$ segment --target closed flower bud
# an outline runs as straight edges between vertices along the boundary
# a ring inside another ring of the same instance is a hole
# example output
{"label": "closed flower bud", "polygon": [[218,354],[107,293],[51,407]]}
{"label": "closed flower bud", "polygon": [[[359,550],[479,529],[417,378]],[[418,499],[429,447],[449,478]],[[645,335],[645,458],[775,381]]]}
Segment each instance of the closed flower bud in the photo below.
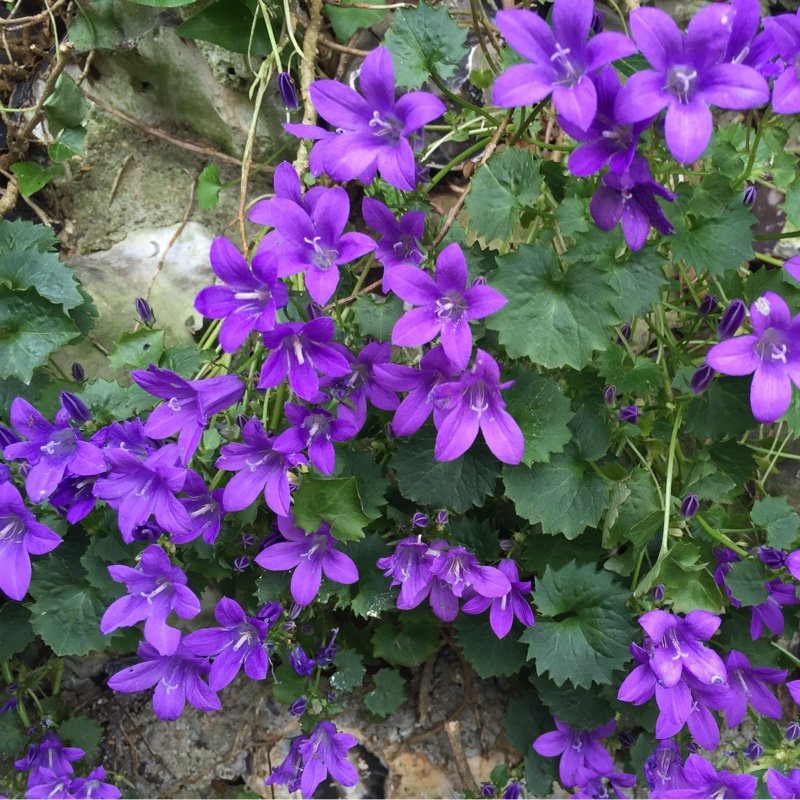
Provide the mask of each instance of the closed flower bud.
{"label": "closed flower bud", "polygon": [[487,279],[483,276],[478,276],[472,280],[471,285],[473,287],[487,286],[488,284]]}
{"label": "closed flower bud", "polygon": [[293,702],[289,708],[289,713],[294,716],[302,716],[306,709],[308,703],[307,698],[302,696]]}
{"label": "closed flower bud", "polygon": [[705,318],[716,312],[718,309],[718,303],[716,295],[708,294],[702,299],[698,308],[698,313]]}
{"label": "closed flower bud", "polygon": [[699,745],[692,741],[691,741],[686,744],[686,750],[691,754],[697,754],[700,749]]}
{"label": "closed flower bud", "polygon": [[417,512],[412,516],[411,523],[412,528],[426,528],[429,524],[429,520],[428,516],[421,512]]}
{"label": "closed flower bud", "polygon": [[776,570],[786,567],[787,561],[787,554],[782,551],[762,546],[758,549],[757,554],[760,560],[771,569]]}
{"label": "closed flower bud", "polygon": [[315,665],[314,660],[308,657],[301,646],[298,646],[289,653],[288,660],[290,665],[298,675],[305,676],[310,676]]}
{"label": "closed flower bud", "polygon": [[652,590],[653,599],[657,602],[661,602],[663,600],[665,593],[665,585],[659,584],[654,586]]}
{"label": "closed flower bud", "polygon": [[62,407],[69,415],[72,420],[79,424],[87,422],[91,419],[91,414],[86,406],[75,394],[66,391],[62,391],[59,396]]}
{"label": "closed flower bud", "polygon": [[762,745],[757,741],[753,740],[743,749],[743,753],[750,761],[755,761],[763,755],[764,749]]}
{"label": "closed flower bud", "polygon": [[244,414],[237,414],[235,418],[236,425],[242,430],[249,421],[249,417]]}
{"label": "closed flower bud", "polygon": [[257,613],[257,617],[265,622],[269,625],[273,624],[283,613],[283,607],[276,601],[268,603],[261,607]]}
{"label": "closed flower bud", "polygon": [[390,441],[396,438],[395,432],[393,427],[391,423],[387,423],[384,427],[384,431],[387,438]]}
{"label": "closed flower bud", "polygon": [[743,204],[746,206],[753,206],[756,200],[757,189],[754,185],[747,185],[744,191],[743,200]]}
{"label": "closed flower bud", "polygon": [[11,697],[0,709],[0,714],[7,713],[5,712],[11,711],[17,708],[19,701],[17,697]]}
{"label": "closed flower bud", "polygon": [[310,623],[304,623],[300,628],[301,633],[306,634],[306,635],[311,634],[314,630],[314,626]]}
{"label": "closed flower bud", "polygon": [[502,551],[507,552],[511,551],[514,548],[515,544],[513,540],[504,539],[499,541],[499,546]]}
{"label": "closed flower bud", "polygon": [[513,782],[507,786],[505,791],[503,795],[503,800],[516,800],[521,797],[521,787],[519,783]]}
{"label": "closed flower bud", "polygon": [[82,384],[85,380],[85,374],[84,370],[82,366],[79,362],[73,362],[71,369],[72,375],[75,381]]}
{"label": "closed flower bud", "polygon": [[595,10],[592,15],[591,26],[591,30],[594,34],[598,34],[603,32],[604,28],[604,13],[600,11]]}
{"label": "closed flower bud", "polygon": [[619,421],[624,423],[637,424],[640,413],[640,409],[636,406],[630,405],[632,406],[625,406],[620,409],[618,416]]}
{"label": "closed flower bud", "polygon": [[334,644],[339,628],[333,629],[330,643],[318,652],[315,659],[317,664],[321,666],[328,666],[334,661],[339,649],[338,645]]}
{"label": "closed flower bud", "polygon": [[447,525],[449,522],[449,514],[447,510],[441,510],[437,512],[436,519],[436,525]]}
{"label": "closed flower bud", "polygon": [[242,546],[248,548],[256,544],[256,537],[252,534],[248,533],[244,533],[241,538]]}
{"label": "closed flower bud", "polygon": [[742,300],[737,298],[732,301],[725,310],[717,328],[717,335],[722,340],[726,340],[732,338],[743,323],[747,314],[747,310],[745,304]]}
{"label": "closed flower bud", "polygon": [[294,620],[302,613],[304,607],[295,602],[292,605],[289,610],[289,619]]}
{"label": "closed flower bud", "polygon": [[326,695],[326,699],[328,703],[332,703],[336,702],[337,698],[337,693],[334,691],[329,690]]}
{"label": "closed flower bud", "polygon": [[619,733],[619,740],[623,747],[629,748],[634,746],[635,741],[632,735],[628,731],[622,730]]}
{"label": "closed flower bud", "polygon": [[787,741],[792,742],[796,741],[800,736],[800,724],[795,721],[790,723],[787,727],[784,737]]}
{"label": "closed flower bud", "polygon": [[695,516],[699,508],[699,501],[696,494],[690,493],[684,499],[681,504],[679,512],[681,517],[686,520],[690,519]]}
{"label": "closed flower bud", "polygon": [[0,450],[12,444],[20,443],[21,439],[11,430],[3,426],[0,426]]}
{"label": "closed flower bud", "polygon": [[704,363],[699,366],[690,379],[690,389],[695,396],[699,395],[706,391],[715,377],[716,373],[708,364]]}
{"label": "closed flower bud", "polygon": [[305,307],[306,314],[309,321],[324,316],[324,312],[322,306],[312,301],[307,303]]}
{"label": "closed flower bud", "polygon": [[241,572],[245,570],[251,563],[251,559],[246,556],[242,556],[235,558],[233,563],[235,571]]}
{"label": "closed flower bud", "polygon": [[623,345],[623,340],[630,341],[632,334],[632,329],[630,323],[625,322],[621,325],[619,329],[620,333],[620,337],[617,338],[617,344]]}
{"label": "closed flower bud", "polygon": [[146,325],[152,324],[155,320],[152,310],[147,300],[141,297],[137,297],[135,301],[135,308],[142,322]]}
{"label": "closed flower bud", "polygon": [[294,111],[298,109],[299,105],[294,80],[288,72],[280,72],[277,79],[279,92],[284,105],[288,111]]}
{"label": "closed flower bud", "polygon": [[495,796],[496,790],[494,786],[490,783],[485,782],[481,784],[481,797],[486,798],[492,798]]}
{"label": "closed flower bud", "polygon": [[607,385],[603,391],[603,396],[605,405],[609,407],[613,406],[616,400],[617,391],[615,385]]}

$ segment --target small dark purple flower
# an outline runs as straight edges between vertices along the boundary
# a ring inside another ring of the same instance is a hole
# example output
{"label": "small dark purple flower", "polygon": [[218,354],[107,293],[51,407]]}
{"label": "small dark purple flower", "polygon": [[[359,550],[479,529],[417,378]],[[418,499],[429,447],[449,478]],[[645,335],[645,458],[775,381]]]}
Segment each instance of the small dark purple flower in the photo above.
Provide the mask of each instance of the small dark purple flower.
{"label": "small dark purple flower", "polygon": [[508,784],[502,796],[503,800],[518,800],[521,796],[521,786],[518,782],[513,782]]}
{"label": "small dark purple flower", "polygon": [[699,500],[696,494],[690,493],[682,501],[679,512],[681,517],[686,520],[690,519],[695,516],[699,508]]}
{"label": "small dark purple flower", "polygon": [[411,525],[412,529],[417,528],[427,528],[430,521],[428,516],[422,512],[416,512],[411,519]]}
{"label": "small dark purple flower", "polygon": [[641,409],[637,406],[623,406],[618,413],[618,418],[620,422],[636,425],[641,412]]}
{"label": "small dark purple flower", "polygon": [[614,731],[616,723],[613,719],[605,725],[592,731],[572,728],[554,717],[557,730],[539,736],[533,743],[533,749],[540,755],[547,757],[561,756],[559,767],[559,777],[564,787],[570,788],[577,785],[576,773],[580,769],[588,766],[601,776],[613,773],[614,765],[610,755],[597,741],[606,738]]}
{"label": "small dark purple flower", "polygon": [[694,372],[690,379],[690,390],[696,397],[706,391],[717,374],[715,370],[710,367],[707,363],[702,363]]}
{"label": "small dark purple flower", "polygon": [[74,362],[72,365],[71,370],[72,375],[75,381],[82,384],[85,380],[85,372],[82,365],[78,362]]}
{"label": "small dark purple flower", "polygon": [[623,747],[630,748],[634,746],[636,740],[629,732],[625,730],[618,731],[618,738],[620,743]]}
{"label": "small dark purple flower", "polygon": [[658,584],[653,587],[652,594],[655,602],[662,602],[664,598],[665,594],[665,586],[662,584]]}
{"label": "small dark purple flower", "polygon": [[339,631],[339,628],[334,628],[332,634],[330,642],[326,645],[316,654],[315,659],[316,663],[321,666],[328,666],[333,663],[339,650],[339,647],[335,641]]}
{"label": "small dark purple flower", "polygon": [[743,196],[743,204],[746,206],[753,206],[756,200],[756,188],[753,184],[748,184],[745,188]]}
{"label": "small dark purple flower", "polygon": [[611,407],[615,404],[617,393],[616,387],[613,385],[608,385],[603,389],[603,394],[604,404],[609,407]]}
{"label": "small dark purple flower", "polygon": [[277,79],[278,90],[285,108],[290,112],[297,110],[299,106],[297,94],[294,80],[288,72],[280,72]]}
{"label": "small dark purple flower", "polygon": [[723,313],[717,328],[717,335],[719,339],[724,341],[733,337],[736,333],[743,323],[747,315],[747,309],[744,303],[741,299],[735,298],[727,307]]}
{"label": "small dark purple flower", "polygon": [[517,564],[511,558],[499,562],[498,567],[499,571],[508,578],[511,588],[508,593],[498,597],[488,597],[483,595],[478,587],[474,586],[475,590],[479,593],[464,604],[462,610],[468,614],[478,614],[490,608],[490,623],[493,631],[498,638],[503,638],[510,632],[515,616],[523,625],[531,627],[535,624],[534,615],[528,602],[524,597],[531,592],[531,581],[519,581],[519,574]]}
{"label": "small dark purple flower", "polygon": [[447,510],[442,509],[438,511],[436,515],[435,520],[437,526],[444,526],[449,524],[449,514]]}
{"label": "small dark purple flower", "polygon": [[792,721],[787,727],[784,736],[785,739],[790,742],[793,742],[800,738],[800,724],[796,721]]}
{"label": "small dark purple flower", "polygon": [[590,29],[592,33],[597,34],[602,33],[604,29],[604,14],[602,11],[594,10],[592,15],[592,19]]}
{"label": "small dark purple flower", "polygon": [[72,392],[62,391],[59,395],[60,402],[62,407],[72,421],[79,425],[91,420],[92,416],[89,410],[80,398]]}
{"label": "small dark purple flower", "polygon": [[22,442],[22,439],[11,430],[3,426],[0,426],[0,449],[4,449],[10,445]]}
{"label": "small dark purple flower", "polygon": [[764,754],[764,747],[756,740],[752,740],[742,751],[743,753],[749,760],[754,761],[758,760]]}
{"label": "small dark purple flower", "polygon": [[481,785],[481,797],[488,798],[494,798],[496,793],[496,789],[492,784],[484,781]]}
{"label": "small dark purple flower", "polygon": [[255,545],[257,540],[253,534],[249,533],[243,533],[241,537],[241,543],[244,548],[249,548]]}
{"label": "small dark purple flower", "polygon": [[251,559],[246,556],[240,556],[234,559],[234,569],[238,572],[243,572],[251,563]]}
{"label": "small dark purple flower", "polygon": [[276,601],[267,603],[261,607],[257,613],[257,617],[262,620],[267,624],[268,628],[276,622],[282,615],[284,611],[280,603]]}
{"label": "small dark purple flower", "polygon": [[289,664],[296,673],[301,676],[310,676],[316,663],[314,659],[307,656],[302,647],[298,645],[289,653],[288,658]]}
{"label": "small dark purple flower", "polygon": [[70,788],[76,800],[115,800],[121,797],[121,791],[112,784],[106,782],[106,774],[103,767],[99,766],[91,771],[86,778],[77,778],[72,781]]}
{"label": "small dark purple flower", "polygon": [[757,554],[760,560],[772,570],[778,570],[787,567],[787,553],[764,546],[758,548]]}
{"label": "small dark purple flower", "polygon": [[701,301],[698,307],[698,313],[701,317],[705,318],[716,312],[718,309],[718,303],[716,295],[706,294]]}
{"label": "small dark purple flower", "polygon": [[148,326],[154,323],[155,318],[151,308],[147,300],[141,297],[137,297],[135,301],[135,307],[138,315],[143,323]]}
{"label": "small dark purple flower", "polygon": [[294,701],[289,708],[289,712],[292,716],[301,717],[305,712],[308,702],[307,698],[302,696]]}
{"label": "small dark purple flower", "polygon": [[59,737],[54,733],[47,733],[42,738],[38,745],[30,745],[25,759],[15,761],[15,768],[19,771],[30,771],[28,778],[28,788],[36,786],[46,782],[41,770],[48,770],[55,775],[68,775],[74,772],[71,762],[79,761],[85,754],[82,749],[70,747],[64,747]]}

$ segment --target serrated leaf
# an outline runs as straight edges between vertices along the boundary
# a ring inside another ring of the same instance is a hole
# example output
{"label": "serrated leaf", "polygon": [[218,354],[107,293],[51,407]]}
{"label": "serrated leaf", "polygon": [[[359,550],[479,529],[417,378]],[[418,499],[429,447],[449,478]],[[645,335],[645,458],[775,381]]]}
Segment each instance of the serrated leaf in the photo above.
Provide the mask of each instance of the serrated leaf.
{"label": "serrated leaf", "polygon": [[197,189],[197,200],[199,207],[206,210],[210,210],[216,208],[219,198],[219,193],[223,187],[219,179],[219,166],[215,163],[210,163],[201,172],[198,178]]}
{"label": "serrated leaf", "polygon": [[755,606],[766,602],[768,598],[768,592],[766,586],[767,577],[764,564],[760,560],[749,558],[742,561],[733,563],[730,570],[725,577],[725,584],[734,598],[744,606]]}
{"label": "serrated leaf", "polygon": [[462,513],[470,508],[482,506],[486,496],[493,492],[499,474],[497,461],[482,443],[474,444],[465,455],[452,461],[440,462],[434,458],[436,433],[427,425],[408,441],[399,445],[390,462],[397,478],[401,493],[408,499],[420,504],[445,509],[455,513]]}
{"label": "serrated leaf", "polygon": [[80,716],[72,716],[58,727],[58,735],[67,745],[84,750],[86,759],[92,759],[104,737],[104,728],[96,720]]}
{"label": "serrated leaf", "polygon": [[315,532],[323,521],[330,523],[332,536],[340,540],[355,540],[364,538],[364,528],[370,523],[370,518],[364,513],[355,478],[316,479],[306,476],[296,494],[293,508],[297,525],[308,533]]}
{"label": "serrated leaf", "polygon": [[557,382],[552,377],[539,375],[520,366],[511,376],[515,382],[514,386],[503,394],[507,412],[515,419],[521,429],[525,440],[525,449],[522,461],[528,467],[534,462],[547,461],[552,453],[561,452],[573,435],[567,425],[574,416],[569,401],[564,395]]}
{"label": "serrated leaf", "polygon": [[112,564],[118,564],[130,559],[131,555],[117,537],[98,534],[91,537],[90,543],[80,560],[81,564],[86,571],[86,577],[90,584],[99,591],[105,599],[112,600],[124,595],[124,585],[114,581],[108,572],[107,567]]}
{"label": "serrated leaf", "polygon": [[349,448],[340,450],[337,454],[336,466],[332,477],[346,476],[356,478],[359,494],[364,512],[370,519],[378,519],[382,514],[381,507],[386,505],[385,494],[389,487],[389,482],[384,476],[380,467],[373,457],[373,451],[358,451]]}
{"label": "serrated leaf", "polygon": [[18,714],[12,713],[0,714],[0,759],[7,759],[11,760],[16,758],[20,755],[25,742],[20,729]]}
{"label": "serrated leaf", "polygon": [[163,330],[152,330],[143,328],[133,333],[123,332],[120,337],[113,352],[108,357],[112,367],[118,369],[124,366],[129,366],[136,369],[146,369],[150,363],[157,364],[163,352],[165,334]]}
{"label": "serrated leaf", "polygon": [[160,367],[176,373],[187,380],[193,378],[202,365],[214,360],[216,353],[212,350],[198,350],[196,346],[191,344],[181,344],[165,350],[159,362]]}
{"label": "serrated leaf", "polygon": [[275,671],[275,678],[272,684],[272,692],[276,700],[282,704],[289,705],[293,703],[308,690],[308,682],[306,678],[297,674],[287,662],[277,667]]}
{"label": "serrated leaf", "polygon": [[709,560],[701,554],[700,548],[691,542],[678,542],[673,544],[661,565],[654,581],[665,585],[665,598],[672,603],[673,613],[688,613],[696,608],[718,614],[722,613],[723,607],[722,595],[711,573],[707,568]]}
{"label": "serrated leaf", "polygon": [[379,341],[388,341],[395,325],[403,314],[403,302],[395,295],[391,295],[385,302],[379,303],[374,302],[370,296],[364,295],[356,300],[354,304],[354,313],[355,321],[362,336],[373,336]]}
{"label": "serrated leaf", "polygon": [[527,754],[525,775],[528,791],[535,797],[546,797],[552,790],[552,783],[558,779],[558,766],[556,760],[542,756],[532,750],[531,744],[538,736],[553,729],[552,715],[537,696],[531,692],[515,692],[508,705],[504,720],[504,729],[511,744],[519,753]]}
{"label": "serrated leaf", "polygon": [[800,517],[789,504],[785,497],[767,497],[754,502],[750,520],[758,527],[765,528],[767,536],[767,545],[774,549],[790,551],[794,549],[800,525]]}
{"label": "serrated leaf", "polygon": [[628,646],[636,633],[625,605],[631,594],[615,582],[608,572],[596,570],[594,565],[578,566],[574,561],[557,571],[547,566],[543,577],[537,580],[533,595],[538,614],[535,626],[526,630],[520,641],[529,644],[528,657],[535,660],[538,675],[548,674],[559,687],[569,680],[574,685],[588,688],[592,683],[611,684],[613,671],[624,667],[629,658]]}
{"label": "serrated leaf", "polygon": [[766,718],[762,715],[758,715],[757,726],[757,740],[763,747],[771,752],[776,752],[782,748],[785,743],[783,731],[774,720]]}
{"label": "serrated leaf", "polygon": [[51,227],[36,224],[23,220],[0,220],[0,252],[9,252],[13,250],[31,250],[41,253],[47,253],[53,251],[60,242],[55,236]]}
{"label": "serrated leaf", "polygon": [[569,540],[578,536],[589,526],[596,526],[608,504],[609,486],[568,448],[568,452],[555,455],[549,464],[536,464],[530,468],[522,465],[505,467],[503,477],[507,496],[515,503],[517,514],[533,523],[541,523],[543,533],[562,534]]}
{"label": "serrated leaf", "polygon": [[85,301],[79,290],[73,270],[61,262],[55,253],[41,253],[34,249],[26,249],[0,253],[0,284],[4,284],[13,291],[23,291],[32,288],[41,296],[68,311],[80,305]]}
{"label": "serrated leaf", "polygon": [[609,349],[598,358],[598,369],[600,376],[604,378],[608,384],[614,385],[619,393],[628,393],[638,395],[643,395],[651,388],[658,386],[664,378],[664,373],[657,363],[644,356],[638,356],[631,367],[623,347]]}
{"label": "serrated leaf", "polygon": [[498,332],[500,341],[506,348],[511,358],[527,358],[550,369],[568,366],[579,369],[589,363],[594,352],[606,350],[610,342],[610,327],[621,321],[611,307],[617,294],[607,285],[604,274],[595,264],[579,263],[571,266],[566,273],[559,271],[554,252],[543,244],[533,246],[521,245],[517,251],[497,259],[498,267],[489,277],[489,284],[509,300],[505,306],[486,320],[487,327]]}
{"label": "serrated leaf", "polygon": [[661,300],[662,293],[668,283],[664,273],[664,266],[668,259],[659,253],[655,244],[628,255],[624,260],[610,259],[605,263],[610,269],[607,274],[607,283],[619,296],[612,304],[617,315],[623,320],[645,316],[650,310],[653,304]]}
{"label": "serrated leaf", "polygon": [[366,694],[364,700],[366,706],[376,716],[382,718],[388,717],[402,705],[406,698],[405,681],[397,670],[387,669],[381,669],[373,677],[375,688]]}
{"label": "serrated leaf", "polygon": [[691,400],[686,413],[686,430],[702,440],[724,438],[733,435],[738,435],[755,428],[758,424],[753,417],[750,405],[750,389],[751,377],[717,377],[707,391]]}
{"label": "serrated leaf", "polygon": [[590,216],[588,212],[588,203],[582,198],[572,196],[564,199],[558,206],[556,210],[556,219],[562,236],[570,238],[576,233],[584,233],[589,230],[590,222]]}
{"label": "serrated leaf", "polygon": [[396,596],[395,590],[390,586],[390,581],[376,565],[377,560],[391,554],[391,549],[377,533],[370,533],[352,549],[351,556],[356,564],[359,574],[358,582],[353,589],[358,589],[350,605],[352,612],[364,618],[378,618],[382,612],[395,606]]}
{"label": "serrated leaf", "polygon": [[392,53],[396,84],[412,89],[420,87],[434,72],[444,79],[451,77],[465,55],[466,30],[460,28],[450,15],[446,6],[435,9],[423,0],[414,8],[404,8],[396,12],[391,26],[384,39],[384,46]]}
{"label": "serrated leaf", "polygon": [[134,384],[129,387],[123,387],[115,381],[97,379],[81,388],[77,393],[81,400],[86,404],[96,421],[102,424],[110,424],[111,422],[125,420],[139,412],[153,407],[159,400]]}
{"label": "serrated leaf", "polygon": [[606,724],[614,717],[615,711],[604,697],[599,694],[595,688],[569,687],[558,686],[551,680],[542,676],[531,676],[531,682],[534,686],[540,699],[548,708],[551,714],[574,729],[593,730]]}
{"label": "serrated leaf", "polygon": [[40,296],[35,290],[12,291],[3,288],[0,292],[0,378],[16,377],[25,382],[31,379],[34,369],[45,364],[50,356],[76,337],[78,330],[72,320],[56,311],[52,303]]}
{"label": "serrated leaf", "polygon": [[30,624],[30,613],[20,602],[6,601],[0,608],[0,662],[8,661],[12,656],[22,652],[29,643],[34,640],[35,636]]}
{"label": "serrated leaf", "polygon": [[366,671],[363,665],[362,656],[354,650],[344,649],[337,653],[335,661],[336,671],[330,678],[331,685],[337,692],[348,692],[361,684]]}
{"label": "serrated leaf", "polygon": [[[636,467],[626,481],[620,485],[626,490],[626,495],[617,510],[615,518],[603,533],[609,537],[603,541],[609,548],[627,541],[633,544],[637,551],[645,547],[659,529],[663,519],[663,512],[660,499],[651,475],[641,467]],[[610,523],[607,515],[606,524]]]}
{"label": "serrated leaf", "polygon": [[423,664],[439,647],[439,636],[433,624],[428,622],[405,622],[399,630],[395,625],[388,623],[381,625],[372,637],[373,653],[375,657],[382,658],[392,665],[413,667]]}
{"label": "serrated leaf", "polygon": [[456,641],[468,662],[481,678],[503,675],[512,675],[517,673],[526,662],[526,647],[517,641],[518,632],[516,624],[503,639],[498,638],[492,629],[487,615],[473,616],[460,614],[455,624],[457,630]]}
{"label": "serrated leaf", "polygon": [[493,154],[477,172],[472,181],[472,189],[466,200],[465,209],[470,218],[469,229],[487,244],[497,240],[503,241],[514,231],[525,208],[534,205],[539,196],[541,177],[539,173],[539,162],[529,149],[508,148],[501,152]]}

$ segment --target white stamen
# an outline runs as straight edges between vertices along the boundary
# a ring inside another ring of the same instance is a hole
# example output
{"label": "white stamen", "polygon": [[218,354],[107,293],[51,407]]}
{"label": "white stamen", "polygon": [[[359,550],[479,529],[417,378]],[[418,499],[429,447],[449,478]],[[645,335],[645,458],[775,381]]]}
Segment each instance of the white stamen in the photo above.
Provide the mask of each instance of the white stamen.
{"label": "white stamen", "polygon": [[47,443],[47,444],[40,447],[40,450],[47,453],[49,455],[53,455],[55,451],[56,444],[58,443],[52,440]]}
{"label": "white stamen", "polygon": [[181,409],[181,404],[175,396],[169,399],[167,404],[170,409],[175,412],[179,412]]}
{"label": "white stamen", "polygon": [[784,344],[782,344],[779,349],[775,344],[771,344],[772,348],[771,358],[774,360],[778,360],[785,364],[786,364],[787,360],[786,354],[787,350],[787,346]]}

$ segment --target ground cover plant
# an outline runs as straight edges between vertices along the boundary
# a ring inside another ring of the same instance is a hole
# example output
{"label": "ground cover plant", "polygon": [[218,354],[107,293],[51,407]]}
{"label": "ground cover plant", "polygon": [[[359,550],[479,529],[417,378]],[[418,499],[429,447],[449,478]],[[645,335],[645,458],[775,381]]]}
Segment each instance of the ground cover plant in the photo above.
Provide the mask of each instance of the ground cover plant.
{"label": "ground cover plant", "polygon": [[[336,727],[350,691],[367,680],[369,712],[387,718],[405,700],[406,669],[423,664],[447,637],[479,676],[504,678],[516,703],[506,717],[509,740],[525,754],[482,777],[481,796],[542,796],[556,780],[575,797],[796,797],[800,792],[796,629],[800,568],[800,517],[785,497],[769,495],[768,483],[800,429],[800,258],[780,259],[759,248],[752,208],[759,190],[782,192],[787,239],[800,236],[795,116],[800,110],[800,19],[792,14],[762,17],[757,0],[707,5],[683,32],[665,12],[647,6],[620,11],[614,32],[588,0],[558,0],[492,13],[474,2],[468,19],[422,2],[397,9],[382,45],[365,55],[354,86],[310,71],[319,25],[301,33],[264,3],[252,4],[253,26],[265,24],[272,44],[253,82],[258,105],[271,81],[278,81],[298,155],[274,166],[274,193],[249,209],[258,235],[216,238],[208,256],[218,280],[198,293],[194,308],[208,322],[195,345],[166,346],[157,311],[139,297],[137,329],[122,335],[109,360],[129,372],[129,384],[59,370],[51,356],[92,329],[92,299],[56,255],[50,229],[22,221],[0,221],[0,448],[0,657],[7,695],[0,712],[0,750],[9,766],[1,785],[16,797],[132,797],[131,780],[84,757],[95,730],[59,700],[64,658],[102,650],[131,657],[107,682],[115,693],[151,693],[156,716],[177,721],[187,706],[225,715],[225,689],[239,676],[273,683],[275,696],[300,725],[266,782],[310,798],[328,777],[348,788],[358,782],[353,735]],[[446,84],[463,60],[468,31],[482,60],[468,75],[476,94],[468,101]],[[462,189],[448,211],[434,210],[430,192],[472,157]],[[208,204],[228,190],[209,166],[199,185]],[[437,168],[434,156],[445,140],[468,143],[454,159]],[[351,33],[378,12],[357,7],[338,20]],[[747,718],[755,734],[745,748],[726,744]],[[215,625],[200,628],[201,598],[213,606]],[[248,158],[239,190],[247,197]],[[72,23],[85,26],[90,3]]]}

